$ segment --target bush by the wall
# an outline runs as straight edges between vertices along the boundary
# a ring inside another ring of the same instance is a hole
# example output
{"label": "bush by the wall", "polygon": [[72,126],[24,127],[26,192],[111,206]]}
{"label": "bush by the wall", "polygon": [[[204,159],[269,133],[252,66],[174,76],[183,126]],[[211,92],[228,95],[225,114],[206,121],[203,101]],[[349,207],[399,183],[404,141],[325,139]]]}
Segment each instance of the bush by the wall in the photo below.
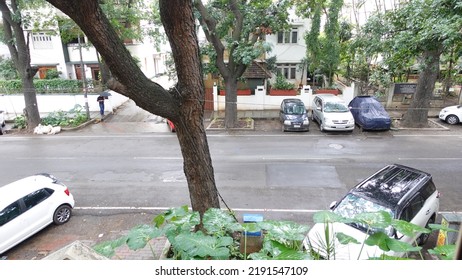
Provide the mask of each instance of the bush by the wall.
{"label": "bush by the wall", "polygon": [[[46,93],[83,93],[83,82],[79,80],[55,79],[34,79],[34,85],[37,93],[41,94]],[[0,93],[5,94],[17,94],[23,92],[22,88],[22,84],[20,80],[0,80]]]}

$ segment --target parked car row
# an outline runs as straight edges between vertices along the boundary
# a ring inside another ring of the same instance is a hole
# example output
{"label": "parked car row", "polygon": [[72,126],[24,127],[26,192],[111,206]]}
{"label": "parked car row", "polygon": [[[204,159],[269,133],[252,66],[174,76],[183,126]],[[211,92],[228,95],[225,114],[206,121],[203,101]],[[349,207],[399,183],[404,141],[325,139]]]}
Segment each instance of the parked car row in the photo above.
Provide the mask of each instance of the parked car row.
{"label": "parked car row", "polygon": [[[388,130],[391,126],[391,118],[379,101],[371,96],[360,96],[356,97],[347,105],[342,99],[335,95],[331,94],[319,94],[314,97],[312,107],[311,120],[317,122],[321,131],[353,131],[356,124],[364,130]],[[295,98],[284,99],[281,103],[279,117],[281,122],[283,131],[309,131],[310,124],[307,111],[305,105],[302,100]]]}

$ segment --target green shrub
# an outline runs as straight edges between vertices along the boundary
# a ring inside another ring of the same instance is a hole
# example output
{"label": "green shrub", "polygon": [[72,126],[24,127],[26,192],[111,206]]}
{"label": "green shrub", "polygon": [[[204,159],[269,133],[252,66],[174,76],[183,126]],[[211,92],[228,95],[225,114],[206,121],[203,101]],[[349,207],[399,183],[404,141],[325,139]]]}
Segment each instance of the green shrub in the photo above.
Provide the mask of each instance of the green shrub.
{"label": "green shrub", "polygon": [[86,114],[83,109],[82,105],[76,105],[74,108],[67,112],[61,110],[49,113],[44,119],[43,117],[41,124],[43,125],[47,125],[67,127],[75,127],[83,123],[87,120]]}
{"label": "green shrub", "polygon": [[278,73],[275,83],[272,86],[273,89],[287,90],[291,90],[295,88],[295,86],[294,84],[289,82],[281,73]]}
{"label": "green shrub", "polygon": [[[262,260],[268,260],[272,259],[279,260],[287,259],[294,260],[302,260],[311,258],[307,252],[303,252],[302,241],[309,227],[292,222],[278,221],[266,221],[255,223],[249,223],[239,224],[232,212],[214,208],[209,209],[204,213],[202,221],[203,228],[200,232],[192,230],[201,223],[199,212],[190,211],[187,206],[177,208],[172,208],[155,217],[152,224],[141,225],[134,228],[126,235],[116,240],[99,243],[93,249],[109,258],[115,254],[115,249],[125,244],[132,250],[137,250],[149,245],[149,240],[162,236],[166,236],[171,245],[171,253],[168,257],[172,259],[183,260],[228,260],[232,259],[237,260],[247,259]],[[262,249],[258,252],[247,255],[245,251],[241,254],[240,247],[240,242],[246,242],[245,231],[264,231]]]}
{"label": "green shrub", "polygon": [[15,128],[22,129],[26,128],[27,125],[25,116],[23,115],[19,115],[21,116],[17,116],[14,120],[14,125],[13,127]]}
{"label": "green shrub", "polygon": [[[35,89],[37,93],[41,94],[46,93],[81,93],[83,90],[83,82],[79,80],[72,80],[55,78],[53,79],[33,79]],[[0,80],[0,93],[5,94],[17,94],[23,92],[22,87],[22,82],[19,80]]]}

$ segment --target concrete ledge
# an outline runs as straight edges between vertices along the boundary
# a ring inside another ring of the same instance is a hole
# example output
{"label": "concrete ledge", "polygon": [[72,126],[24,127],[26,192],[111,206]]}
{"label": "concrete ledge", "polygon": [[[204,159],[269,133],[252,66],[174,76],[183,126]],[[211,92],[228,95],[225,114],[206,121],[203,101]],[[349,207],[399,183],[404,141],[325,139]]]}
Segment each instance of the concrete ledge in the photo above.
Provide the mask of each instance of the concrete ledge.
{"label": "concrete ledge", "polygon": [[74,242],[58,250],[43,258],[42,260],[107,260],[109,259],[101,255],[94,250],[90,247],[84,244],[80,241],[74,241]]}

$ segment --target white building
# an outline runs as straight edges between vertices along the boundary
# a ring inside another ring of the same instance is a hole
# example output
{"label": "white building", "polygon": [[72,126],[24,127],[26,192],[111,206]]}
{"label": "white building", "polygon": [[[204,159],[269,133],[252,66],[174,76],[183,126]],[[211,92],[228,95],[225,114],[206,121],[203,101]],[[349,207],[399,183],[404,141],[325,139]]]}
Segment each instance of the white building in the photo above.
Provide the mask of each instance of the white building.
{"label": "white building", "polygon": [[[63,43],[58,32],[50,32],[47,29],[42,32],[34,32],[31,30],[24,30],[30,36],[31,44],[30,42],[31,65],[39,67],[38,77],[43,79],[46,75],[46,71],[52,69],[57,70],[62,78],[71,79],[81,79],[81,64],[83,61],[86,79],[96,80],[100,80],[100,58],[95,48],[91,44],[86,37],[82,38],[76,38],[67,43]],[[125,42],[127,48],[135,59],[139,62],[140,67],[144,74],[149,78],[154,77],[166,72],[166,62],[170,46],[166,42],[157,48],[152,39],[146,37],[143,41],[129,40]],[[146,22],[141,22],[140,29],[153,28]]]}
{"label": "white building", "polygon": [[296,16],[294,11],[290,11],[290,21],[293,28],[287,32],[280,32],[266,36],[266,41],[273,45],[271,52],[267,53],[267,58],[275,56],[276,58],[276,66],[278,69],[288,80],[296,85],[303,85],[307,84],[307,75],[308,71],[306,67],[303,67],[303,62],[306,56],[306,51],[305,34],[310,30],[310,20]]}

